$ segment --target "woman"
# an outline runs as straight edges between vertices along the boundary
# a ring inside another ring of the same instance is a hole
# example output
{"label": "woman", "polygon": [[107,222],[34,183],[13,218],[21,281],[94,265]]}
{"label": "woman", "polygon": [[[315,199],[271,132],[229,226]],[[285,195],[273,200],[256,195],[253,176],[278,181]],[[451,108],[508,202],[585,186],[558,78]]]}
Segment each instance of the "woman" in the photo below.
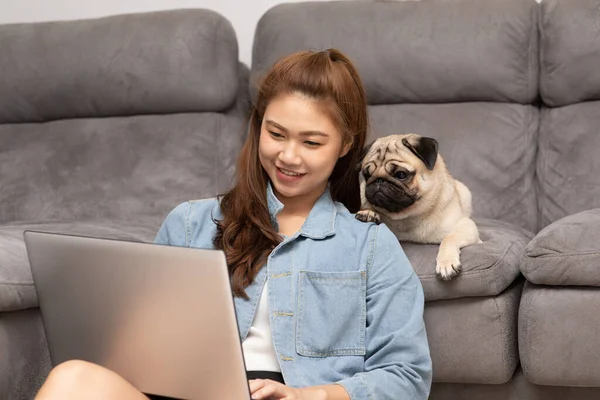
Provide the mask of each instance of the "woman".
{"label": "woman", "polygon": [[[423,319],[424,296],[421,284],[395,237],[386,226],[360,222],[353,217],[360,204],[356,166],[363,147],[367,131],[367,106],[361,81],[351,62],[339,51],[331,49],[323,52],[298,52],[278,60],[262,82],[250,117],[248,137],[239,158],[237,181],[232,190],[220,198],[187,202],[179,205],[168,215],[156,237],[157,244],[223,249],[227,258],[235,300],[236,312],[253,399],[395,399],[427,399],[431,382],[431,363]],[[117,375],[98,366],[79,361],[70,361],[55,368],[37,396],[42,399],[86,398],[87,393],[96,393],[100,398],[141,399],[147,398]]]}

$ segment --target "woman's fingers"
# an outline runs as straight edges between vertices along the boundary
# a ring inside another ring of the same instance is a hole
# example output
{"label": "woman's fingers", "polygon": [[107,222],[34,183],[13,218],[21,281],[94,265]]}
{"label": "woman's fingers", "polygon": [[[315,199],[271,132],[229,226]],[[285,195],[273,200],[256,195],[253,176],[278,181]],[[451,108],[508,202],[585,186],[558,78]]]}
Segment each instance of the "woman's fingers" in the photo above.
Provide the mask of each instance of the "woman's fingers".
{"label": "woman's fingers", "polygon": [[262,379],[251,379],[253,380],[249,380],[249,386],[251,394],[252,394],[258,390],[259,389],[265,386],[266,382],[266,380]]}
{"label": "woman's fingers", "polygon": [[[278,382],[270,380],[262,380],[258,379],[249,381],[250,385],[250,388],[253,400],[282,399],[289,398],[287,397],[293,395],[293,389],[286,386]],[[290,397],[291,400],[294,397]]]}

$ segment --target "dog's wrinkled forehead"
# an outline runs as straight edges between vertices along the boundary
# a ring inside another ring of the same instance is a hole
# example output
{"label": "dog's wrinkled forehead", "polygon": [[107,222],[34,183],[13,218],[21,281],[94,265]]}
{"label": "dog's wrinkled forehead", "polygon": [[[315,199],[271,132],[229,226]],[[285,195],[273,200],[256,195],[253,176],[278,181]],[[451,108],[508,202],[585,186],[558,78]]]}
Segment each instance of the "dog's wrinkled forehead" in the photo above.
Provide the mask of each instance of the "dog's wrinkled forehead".
{"label": "dog's wrinkled forehead", "polygon": [[384,137],[378,139],[374,142],[365,156],[362,164],[373,163],[380,165],[388,161],[393,160],[400,161],[408,159],[413,159],[414,157],[410,150],[403,144],[402,139],[406,135],[392,135]]}
{"label": "dog's wrinkled forehead", "polygon": [[374,142],[368,150],[363,160],[362,165],[373,164],[380,165],[392,161],[396,161],[400,162],[405,161],[409,164],[415,166],[423,164],[429,170],[433,170],[436,164],[438,153],[438,143],[436,139],[415,134],[405,134],[403,135],[391,135],[380,138]]}

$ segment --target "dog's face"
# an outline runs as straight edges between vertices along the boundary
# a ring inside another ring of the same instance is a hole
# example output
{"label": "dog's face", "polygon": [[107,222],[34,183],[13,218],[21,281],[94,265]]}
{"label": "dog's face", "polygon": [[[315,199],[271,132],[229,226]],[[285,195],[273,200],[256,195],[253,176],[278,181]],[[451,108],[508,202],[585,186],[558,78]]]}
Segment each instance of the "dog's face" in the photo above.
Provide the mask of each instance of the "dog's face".
{"label": "dog's face", "polygon": [[442,162],[438,155],[438,144],[436,140],[415,134],[385,136],[378,139],[366,148],[360,164],[359,177],[363,207],[368,204],[376,211],[393,219],[399,219],[419,212],[419,204],[431,197],[435,192],[440,180],[444,178],[440,171],[445,167],[438,165]]}

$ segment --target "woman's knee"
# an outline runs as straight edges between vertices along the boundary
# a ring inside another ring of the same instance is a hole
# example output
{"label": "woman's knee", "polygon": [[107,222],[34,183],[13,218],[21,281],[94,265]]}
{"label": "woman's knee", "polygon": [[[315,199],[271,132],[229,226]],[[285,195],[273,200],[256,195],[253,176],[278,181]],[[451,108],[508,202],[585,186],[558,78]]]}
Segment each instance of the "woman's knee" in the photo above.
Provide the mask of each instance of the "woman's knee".
{"label": "woman's knee", "polygon": [[95,382],[100,382],[109,373],[104,368],[89,362],[78,360],[70,360],[60,364],[53,368],[37,395],[35,400],[40,400],[66,398],[73,398],[93,388]]}
{"label": "woman's knee", "polygon": [[62,381],[82,382],[90,379],[95,380],[102,377],[104,375],[108,374],[108,370],[96,364],[80,360],[70,360],[62,363],[53,368],[47,380],[54,379]]}
{"label": "woman's knee", "polygon": [[58,365],[52,370],[44,384],[36,396],[36,400],[72,399],[78,399],[82,398],[91,399],[102,399],[111,398],[148,400],[145,396],[117,374],[99,365],[84,361],[78,360],[70,360]]}

